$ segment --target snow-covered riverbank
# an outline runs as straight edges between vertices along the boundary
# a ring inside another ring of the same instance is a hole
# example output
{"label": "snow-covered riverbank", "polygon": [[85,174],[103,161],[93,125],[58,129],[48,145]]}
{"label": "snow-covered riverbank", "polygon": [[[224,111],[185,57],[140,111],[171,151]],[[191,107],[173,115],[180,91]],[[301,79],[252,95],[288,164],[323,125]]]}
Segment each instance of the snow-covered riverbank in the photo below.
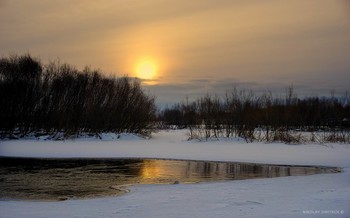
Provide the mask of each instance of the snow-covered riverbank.
{"label": "snow-covered riverbank", "polygon": [[179,185],[142,185],[133,187],[131,193],[120,197],[79,200],[72,200],[61,202],[36,202],[0,201],[0,217],[168,217],[304,217],[350,217],[350,145],[343,144],[321,145],[310,144],[306,145],[296,145],[253,143],[248,144],[239,140],[228,140],[201,142],[186,140],[186,131],[161,131],[148,140],[126,135],[116,140],[106,136],[105,140],[83,139],[63,141],[20,140],[16,141],[0,141],[0,156],[40,157],[142,157],[231,161],[302,165],[326,165],[344,167],[344,173],[296,177],[275,178],[225,182]]}

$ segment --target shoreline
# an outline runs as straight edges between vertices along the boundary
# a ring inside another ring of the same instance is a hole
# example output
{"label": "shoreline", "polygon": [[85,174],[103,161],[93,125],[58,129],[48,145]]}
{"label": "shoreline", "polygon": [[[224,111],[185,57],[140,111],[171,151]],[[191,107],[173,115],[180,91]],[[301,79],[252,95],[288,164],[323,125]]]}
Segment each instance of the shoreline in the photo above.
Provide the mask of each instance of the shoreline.
{"label": "shoreline", "polygon": [[17,200],[60,201],[76,199],[87,199],[112,196],[119,196],[129,192],[128,186],[144,184],[184,184],[218,182],[257,179],[268,179],[280,177],[301,176],[306,176],[320,174],[341,173],[342,169],[338,167],[264,164],[235,162],[229,161],[209,161],[154,158],[50,158],[0,157],[0,200],[8,199]]}
{"label": "shoreline", "polygon": [[344,167],[335,166],[321,165],[310,165],[288,164],[265,163],[253,162],[231,161],[204,160],[206,159],[189,159],[171,158],[149,157],[35,157],[13,156],[1,156],[0,154],[0,159],[6,159],[39,160],[48,160],[57,161],[61,160],[65,161],[70,160],[78,160],[85,161],[83,160],[90,161],[88,160],[95,161],[102,161],[125,160],[153,160],[176,161],[184,161],[199,162],[222,163],[240,164],[255,165],[267,166],[286,167],[315,167],[327,169],[332,169],[336,171],[342,172]]}

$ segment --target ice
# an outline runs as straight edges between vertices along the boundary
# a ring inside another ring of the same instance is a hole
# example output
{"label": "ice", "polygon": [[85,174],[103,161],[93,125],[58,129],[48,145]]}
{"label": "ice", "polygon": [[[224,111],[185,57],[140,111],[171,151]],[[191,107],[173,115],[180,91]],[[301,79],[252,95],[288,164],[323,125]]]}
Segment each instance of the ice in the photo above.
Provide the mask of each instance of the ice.
{"label": "ice", "polygon": [[131,192],[120,197],[111,197],[81,200],[71,200],[59,202],[39,202],[6,200],[0,201],[0,217],[164,217],[168,218],[195,217],[205,218],[214,217],[335,217],[343,218],[350,217],[350,144],[319,145],[315,144],[289,145],[278,143],[267,144],[263,143],[246,143],[240,140],[223,140],[202,142],[196,141],[188,141],[185,130],[163,131],[155,133],[151,139],[145,139],[129,134],[118,136],[103,135],[102,140],[94,138],[82,140],[49,141],[39,140],[24,140],[0,141],[0,156],[38,157],[144,157],[207,160],[231,161],[302,165],[326,165],[343,167],[343,173],[265,179],[261,179],[208,183],[192,184],[160,185],[139,185],[131,187]]}

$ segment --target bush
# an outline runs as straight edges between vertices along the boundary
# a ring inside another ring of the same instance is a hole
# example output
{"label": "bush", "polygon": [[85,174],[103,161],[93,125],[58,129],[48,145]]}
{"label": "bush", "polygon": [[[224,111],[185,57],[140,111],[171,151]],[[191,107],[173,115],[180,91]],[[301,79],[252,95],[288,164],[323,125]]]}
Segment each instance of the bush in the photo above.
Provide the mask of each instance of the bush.
{"label": "bush", "polygon": [[[290,144],[298,144],[308,142],[308,141],[321,143],[326,142],[336,142],[349,143],[350,133],[350,100],[348,92],[341,98],[332,97],[328,98],[311,97],[300,99],[294,94],[291,86],[287,91],[285,98],[273,98],[271,93],[267,93],[257,96],[251,91],[232,89],[234,90],[222,97],[207,95],[191,102],[176,104],[174,107],[165,109],[161,115],[160,119],[168,126],[175,125],[180,125],[189,128],[189,139],[203,139],[225,137],[239,137],[251,142],[256,140],[268,142],[284,142]],[[310,132],[305,135],[311,135],[309,138],[304,135],[305,132]]]}
{"label": "bush", "polygon": [[1,137],[8,137],[14,134],[25,135],[35,132],[42,134],[54,134],[62,131],[66,136],[78,134],[82,132],[97,134],[101,132],[113,132],[117,133],[126,132],[142,134],[150,134],[153,128],[156,108],[153,96],[146,95],[137,80],[125,77],[117,78],[103,76],[102,72],[88,68],[80,71],[69,65],[52,62],[44,66],[37,60],[28,55],[0,59],[0,127]]}

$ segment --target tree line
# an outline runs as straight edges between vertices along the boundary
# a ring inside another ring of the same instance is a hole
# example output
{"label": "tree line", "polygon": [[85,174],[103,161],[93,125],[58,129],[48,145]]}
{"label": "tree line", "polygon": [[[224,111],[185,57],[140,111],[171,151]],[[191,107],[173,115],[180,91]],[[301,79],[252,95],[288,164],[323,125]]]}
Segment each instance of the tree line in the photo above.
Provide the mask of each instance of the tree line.
{"label": "tree line", "polygon": [[24,136],[30,134],[45,134],[54,135],[58,133],[63,133],[65,137],[82,133],[98,134],[102,132],[111,132],[118,133],[125,132],[143,134],[149,134],[153,127],[156,109],[154,96],[146,95],[137,80],[126,77],[118,78],[106,76],[100,70],[93,70],[86,66],[83,70],[78,70],[69,64],[62,64],[58,61],[43,65],[41,61],[28,55],[15,56],[0,59],[0,137],[7,138]]}
{"label": "tree line", "polygon": [[16,56],[0,59],[0,138],[15,138],[34,134],[34,136],[63,134],[64,137],[86,133],[97,135],[103,132],[112,132],[116,133],[127,132],[148,135],[155,129],[155,119],[164,128],[189,128],[189,139],[204,139],[226,137],[242,137],[248,142],[259,140],[267,142],[280,141],[288,143],[301,143],[310,141],[322,143],[329,142],[350,142],[350,95],[346,91],[343,97],[312,97],[298,98],[294,91],[293,87],[288,88],[284,97],[274,97],[270,91],[259,95],[251,91],[234,89],[222,96],[208,94],[193,101],[187,101],[176,104],[156,114],[155,98],[145,93],[137,80],[126,77],[118,78],[107,76],[98,70],[93,70],[87,67],[80,71],[68,64],[62,64],[58,61],[43,65],[41,61],[28,55]]}
{"label": "tree line", "polygon": [[350,97],[347,91],[343,97],[312,97],[298,98],[292,86],[286,90],[286,95],[282,97],[275,97],[269,92],[257,96],[253,91],[245,90],[239,90],[235,88],[224,96],[212,95],[208,94],[193,101],[186,101],[172,106],[163,110],[159,117],[163,126],[170,128],[173,126],[189,129],[189,139],[204,139],[224,137],[239,137],[243,138],[248,142],[254,141],[296,143],[311,142],[323,143],[328,142],[339,142],[350,143]]}

